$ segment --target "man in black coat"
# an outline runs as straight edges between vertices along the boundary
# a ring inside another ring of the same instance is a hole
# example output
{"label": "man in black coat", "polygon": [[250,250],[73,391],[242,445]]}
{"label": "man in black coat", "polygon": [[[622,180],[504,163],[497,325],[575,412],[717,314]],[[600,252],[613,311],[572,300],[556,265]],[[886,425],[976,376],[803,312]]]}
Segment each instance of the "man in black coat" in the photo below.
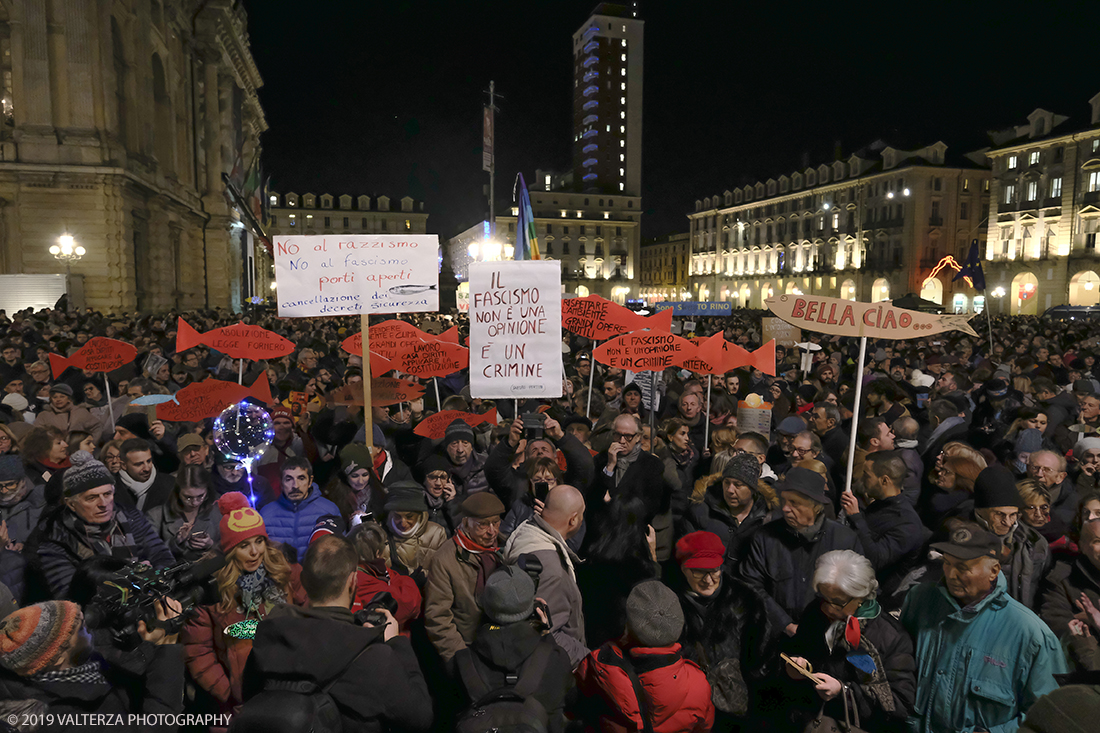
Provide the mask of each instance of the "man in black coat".
{"label": "man in black coat", "polygon": [[[640,500],[645,508],[644,523],[651,524],[656,515],[671,511],[672,488],[664,479],[664,463],[658,457],[641,449],[641,421],[634,415],[620,415],[613,422],[612,443],[608,449],[594,458],[596,474],[587,491],[585,498],[592,526],[600,527],[602,532],[609,529],[601,523],[607,513],[604,509],[613,501]],[[600,532],[591,532],[591,536],[596,537]]]}
{"label": "man in black coat", "polygon": [[132,438],[123,442],[120,451],[122,455],[122,469],[118,474],[116,486],[123,504],[135,506],[146,514],[152,509],[166,504],[175,486],[175,480],[168,474],[158,471],[154,464],[152,448],[148,441],[140,438]]}
{"label": "man in black coat", "polygon": [[841,417],[839,409],[836,405],[827,402],[823,402],[815,405],[811,415],[811,428],[820,437],[823,449],[823,455],[831,457],[834,462],[829,474],[835,486],[844,486],[847,467],[847,455],[850,441],[849,436],[841,427]]}
{"label": "man in black coat", "polygon": [[301,713],[301,698],[285,692],[287,682],[300,683],[303,688],[326,689],[337,707],[344,730],[373,732],[397,728],[408,731],[425,731],[433,724],[432,701],[409,640],[398,634],[398,624],[388,610],[382,611],[387,623],[378,628],[357,625],[350,608],[356,592],[358,554],[345,538],[329,535],[315,541],[306,553],[300,579],[310,601],[309,609],[288,605],[278,606],[259,624],[242,680],[244,707],[234,718],[233,727],[238,730],[279,730]]}

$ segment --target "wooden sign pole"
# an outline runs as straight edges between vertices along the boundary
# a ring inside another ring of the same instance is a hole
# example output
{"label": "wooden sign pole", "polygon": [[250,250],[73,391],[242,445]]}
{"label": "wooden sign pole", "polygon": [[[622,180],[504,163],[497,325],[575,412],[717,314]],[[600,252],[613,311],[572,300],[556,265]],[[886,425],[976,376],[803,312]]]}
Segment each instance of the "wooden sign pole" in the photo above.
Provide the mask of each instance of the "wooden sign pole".
{"label": "wooden sign pole", "polygon": [[361,315],[363,388],[364,400],[365,443],[368,448],[373,448],[373,412],[371,406],[372,401],[371,390],[370,352],[369,331],[369,316],[366,312]]}

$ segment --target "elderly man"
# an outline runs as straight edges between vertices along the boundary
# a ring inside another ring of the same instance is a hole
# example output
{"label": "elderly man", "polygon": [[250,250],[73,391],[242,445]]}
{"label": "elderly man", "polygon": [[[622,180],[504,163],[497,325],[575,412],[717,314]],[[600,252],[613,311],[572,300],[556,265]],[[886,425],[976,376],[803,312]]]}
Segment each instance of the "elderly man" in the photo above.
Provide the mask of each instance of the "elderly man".
{"label": "elderly man", "polygon": [[[606,508],[614,500],[640,499],[645,507],[645,522],[650,523],[656,515],[669,511],[672,499],[672,488],[664,478],[664,463],[656,456],[641,449],[641,422],[637,417],[630,415],[620,415],[613,423],[613,442],[609,448],[595,457],[596,476],[588,489],[588,503],[594,507]],[[601,523],[610,513],[602,510],[594,519],[597,532],[610,531],[611,527]]]}
{"label": "elderly man", "polygon": [[567,462],[562,482],[579,486],[588,486],[593,479],[594,467],[591,454],[574,435],[565,433],[558,422],[548,415],[543,415],[543,437],[526,440],[524,451],[525,460],[518,468],[512,467],[515,454],[524,440],[525,431],[522,419],[513,419],[507,439],[499,442],[490,452],[484,467],[489,488],[512,504],[528,491],[528,466],[538,458],[549,458],[556,461],[559,449]]}
{"label": "elderly man", "polygon": [[1076,459],[1078,473],[1077,473],[1074,484],[1078,495],[1082,495],[1087,492],[1100,489],[1100,438],[1094,437],[1080,439],[1073,450],[1073,455]]}
{"label": "elderly man", "polygon": [[39,414],[35,420],[35,425],[39,427],[52,426],[66,434],[73,431],[85,431],[95,436],[99,434],[100,428],[99,422],[85,407],[75,405],[73,401],[73,388],[67,384],[59,383],[50,387],[49,402]]}
{"label": "elderly man", "polygon": [[560,485],[550,490],[543,512],[520,525],[510,536],[503,553],[504,561],[510,565],[517,565],[525,571],[539,576],[538,596],[546,602],[550,612],[550,632],[559,645],[567,652],[573,665],[577,665],[589,652],[586,643],[582,596],[576,582],[575,568],[580,559],[568,548],[566,541],[579,531],[584,521],[585,503],[583,495],[574,486]]}
{"label": "elderly man", "polygon": [[477,601],[488,578],[502,562],[497,542],[505,506],[491,492],[480,492],[465,499],[460,506],[463,518],[454,536],[436,551],[428,573],[425,595],[424,622],[428,637],[446,663],[456,654],[470,644],[481,621],[481,611]]}
{"label": "elderly man", "polygon": [[195,465],[209,470],[213,468],[213,463],[208,445],[201,435],[194,433],[186,433],[177,439],[177,450],[183,465]]}
{"label": "elderly man", "polygon": [[73,464],[63,475],[64,504],[56,510],[44,516],[37,532],[31,537],[25,552],[38,565],[53,596],[59,598],[65,596],[78,566],[91,557],[104,556],[145,561],[158,568],[172,565],[175,558],[142,513],[135,507],[116,506],[114,477],[105,465],[83,451],[77,451],[71,458]]}
{"label": "elderly man", "polygon": [[922,733],[1011,733],[1017,730],[1026,712],[1038,698],[1058,687],[1053,675],[1066,672],[1065,659],[1056,637],[1035,614],[1010,596],[998,559],[1002,540],[975,524],[956,526],[948,541],[931,545],[943,555],[944,579],[941,583],[922,583],[911,590],[905,601],[900,620],[916,640],[917,695],[909,730]]}
{"label": "elderly man", "polygon": [[38,523],[46,503],[43,486],[34,484],[26,477],[22,458],[17,454],[0,455],[0,550],[9,549],[17,552],[22,550],[24,544]]}
{"label": "elderly man", "polygon": [[783,499],[782,518],[767,523],[756,532],[749,541],[738,571],[743,580],[763,595],[771,618],[791,637],[796,632],[798,619],[815,594],[811,582],[817,558],[828,551],[849,549],[862,552],[860,540],[853,530],[825,517],[824,508],[828,500],[825,491],[825,479],[813,470],[795,467],[775,486]]}
{"label": "elderly man", "polygon": [[457,496],[462,497],[491,489],[485,471],[487,459],[485,454],[477,453],[474,448],[475,438],[473,430],[463,419],[456,419],[448,425],[438,451],[427,458],[420,467],[423,476],[443,469],[450,475],[455,487]]}
{"label": "elderly man", "polygon": [[1048,450],[1041,450],[1031,453],[1028,458],[1027,469],[1028,476],[1038,481],[1050,495],[1052,520],[1056,520],[1068,528],[1072,523],[1078,502],[1078,495],[1073,482],[1068,479],[1066,458],[1058,453]]}
{"label": "elderly man", "polygon": [[1090,394],[1080,398],[1080,407],[1079,422],[1094,428],[1100,427],[1100,395],[1094,394]]}
{"label": "elderly man", "polygon": [[684,391],[677,403],[678,417],[689,426],[689,436],[700,455],[706,450],[705,433],[707,416],[703,414],[704,406],[704,398],[702,394],[695,391]]}

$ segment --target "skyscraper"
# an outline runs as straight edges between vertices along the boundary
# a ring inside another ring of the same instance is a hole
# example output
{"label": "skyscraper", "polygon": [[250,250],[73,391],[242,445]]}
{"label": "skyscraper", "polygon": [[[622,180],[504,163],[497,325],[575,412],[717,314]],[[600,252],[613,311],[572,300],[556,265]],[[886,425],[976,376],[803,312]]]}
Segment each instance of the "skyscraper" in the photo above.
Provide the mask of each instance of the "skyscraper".
{"label": "skyscraper", "polygon": [[636,3],[630,7],[602,2],[573,35],[574,74],[573,173],[575,191],[636,196],[641,196],[643,72],[644,41],[643,22],[637,18]]}

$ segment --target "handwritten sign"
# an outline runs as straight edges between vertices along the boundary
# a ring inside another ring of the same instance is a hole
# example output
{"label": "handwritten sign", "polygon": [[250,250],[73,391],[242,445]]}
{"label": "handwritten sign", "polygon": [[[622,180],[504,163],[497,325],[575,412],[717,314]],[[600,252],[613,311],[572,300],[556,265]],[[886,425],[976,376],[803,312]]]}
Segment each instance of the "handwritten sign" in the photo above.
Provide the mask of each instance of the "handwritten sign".
{"label": "handwritten sign", "polygon": [[737,429],[739,433],[756,432],[766,437],[770,437],[771,424],[772,404],[757,399],[749,401],[739,401],[737,409]]}
{"label": "handwritten sign", "polygon": [[792,325],[816,332],[842,336],[859,336],[903,340],[922,337],[951,330],[959,330],[974,336],[978,335],[967,321],[975,315],[936,315],[895,307],[887,303],[870,304],[822,296],[785,295],[765,299],[765,304],[774,314]]}
{"label": "handwritten sign", "polygon": [[296,347],[294,343],[274,332],[258,326],[241,323],[213,330],[206,333],[200,333],[190,325],[181,316],[178,320],[177,339],[177,352],[181,352],[198,345],[203,344],[234,359],[248,359],[257,360],[275,358],[292,353]]}
{"label": "handwritten sign", "polygon": [[604,343],[593,350],[593,357],[602,364],[631,371],[659,371],[674,365],[678,365],[685,359],[695,356],[697,347],[689,341],[665,331],[642,331],[619,336]]}
{"label": "handwritten sign", "polygon": [[89,340],[83,347],[70,357],[66,358],[50,352],[49,359],[54,378],[58,377],[70,366],[94,372],[110,372],[134,360],[137,354],[136,348],[129,343],[104,337],[96,337]]}
{"label": "handwritten sign", "polygon": [[155,408],[155,417],[162,420],[196,422],[205,418],[219,415],[226,407],[250,396],[265,405],[271,404],[273,400],[266,374],[261,374],[253,384],[249,387],[226,381],[211,379],[189,385],[175,394],[175,401],[158,404]]}
{"label": "handwritten sign", "polygon": [[672,311],[657,314],[647,318],[596,294],[592,294],[584,297],[570,298],[562,301],[562,327],[567,331],[592,340],[603,340],[637,330],[648,328],[669,331],[672,321]]}
{"label": "handwritten sign", "polygon": [[[369,335],[371,352],[380,354],[389,359],[397,359],[403,354],[419,346],[422,342],[433,340],[433,337],[405,321],[399,320],[388,320],[370,327]],[[359,348],[361,352],[361,334],[357,334],[360,338]]]}
{"label": "handwritten sign", "polygon": [[419,423],[414,430],[415,434],[435,440],[443,438],[446,432],[446,428],[457,419],[461,419],[472,427],[482,424],[497,425],[498,421],[496,408],[492,408],[486,413],[481,415],[462,411],[447,410],[436,413],[426,418]]}
{"label": "handwritten sign", "polygon": [[393,361],[393,365],[398,371],[424,378],[446,376],[464,369],[469,365],[470,351],[465,347],[455,344],[432,340],[430,341],[421,341],[419,345],[401,354]]}
{"label": "handwritten sign", "polygon": [[469,270],[471,299],[470,322],[471,366],[470,383],[472,396],[480,398],[559,397],[562,393],[561,330],[562,319],[560,263],[538,260],[471,263]]}
{"label": "handwritten sign", "polygon": [[438,310],[438,238],[434,235],[341,235],[277,237],[274,242],[276,277],[278,284],[278,317],[306,317],[382,313],[432,312]]}
{"label": "handwritten sign", "polygon": [[470,306],[470,298],[469,283],[467,282],[458,284],[456,292],[456,308],[461,313],[468,313]]}
{"label": "handwritten sign", "polygon": [[791,348],[803,340],[801,329],[790,324],[777,317],[762,317],[762,339],[765,343],[770,340],[775,340],[776,344]]}

